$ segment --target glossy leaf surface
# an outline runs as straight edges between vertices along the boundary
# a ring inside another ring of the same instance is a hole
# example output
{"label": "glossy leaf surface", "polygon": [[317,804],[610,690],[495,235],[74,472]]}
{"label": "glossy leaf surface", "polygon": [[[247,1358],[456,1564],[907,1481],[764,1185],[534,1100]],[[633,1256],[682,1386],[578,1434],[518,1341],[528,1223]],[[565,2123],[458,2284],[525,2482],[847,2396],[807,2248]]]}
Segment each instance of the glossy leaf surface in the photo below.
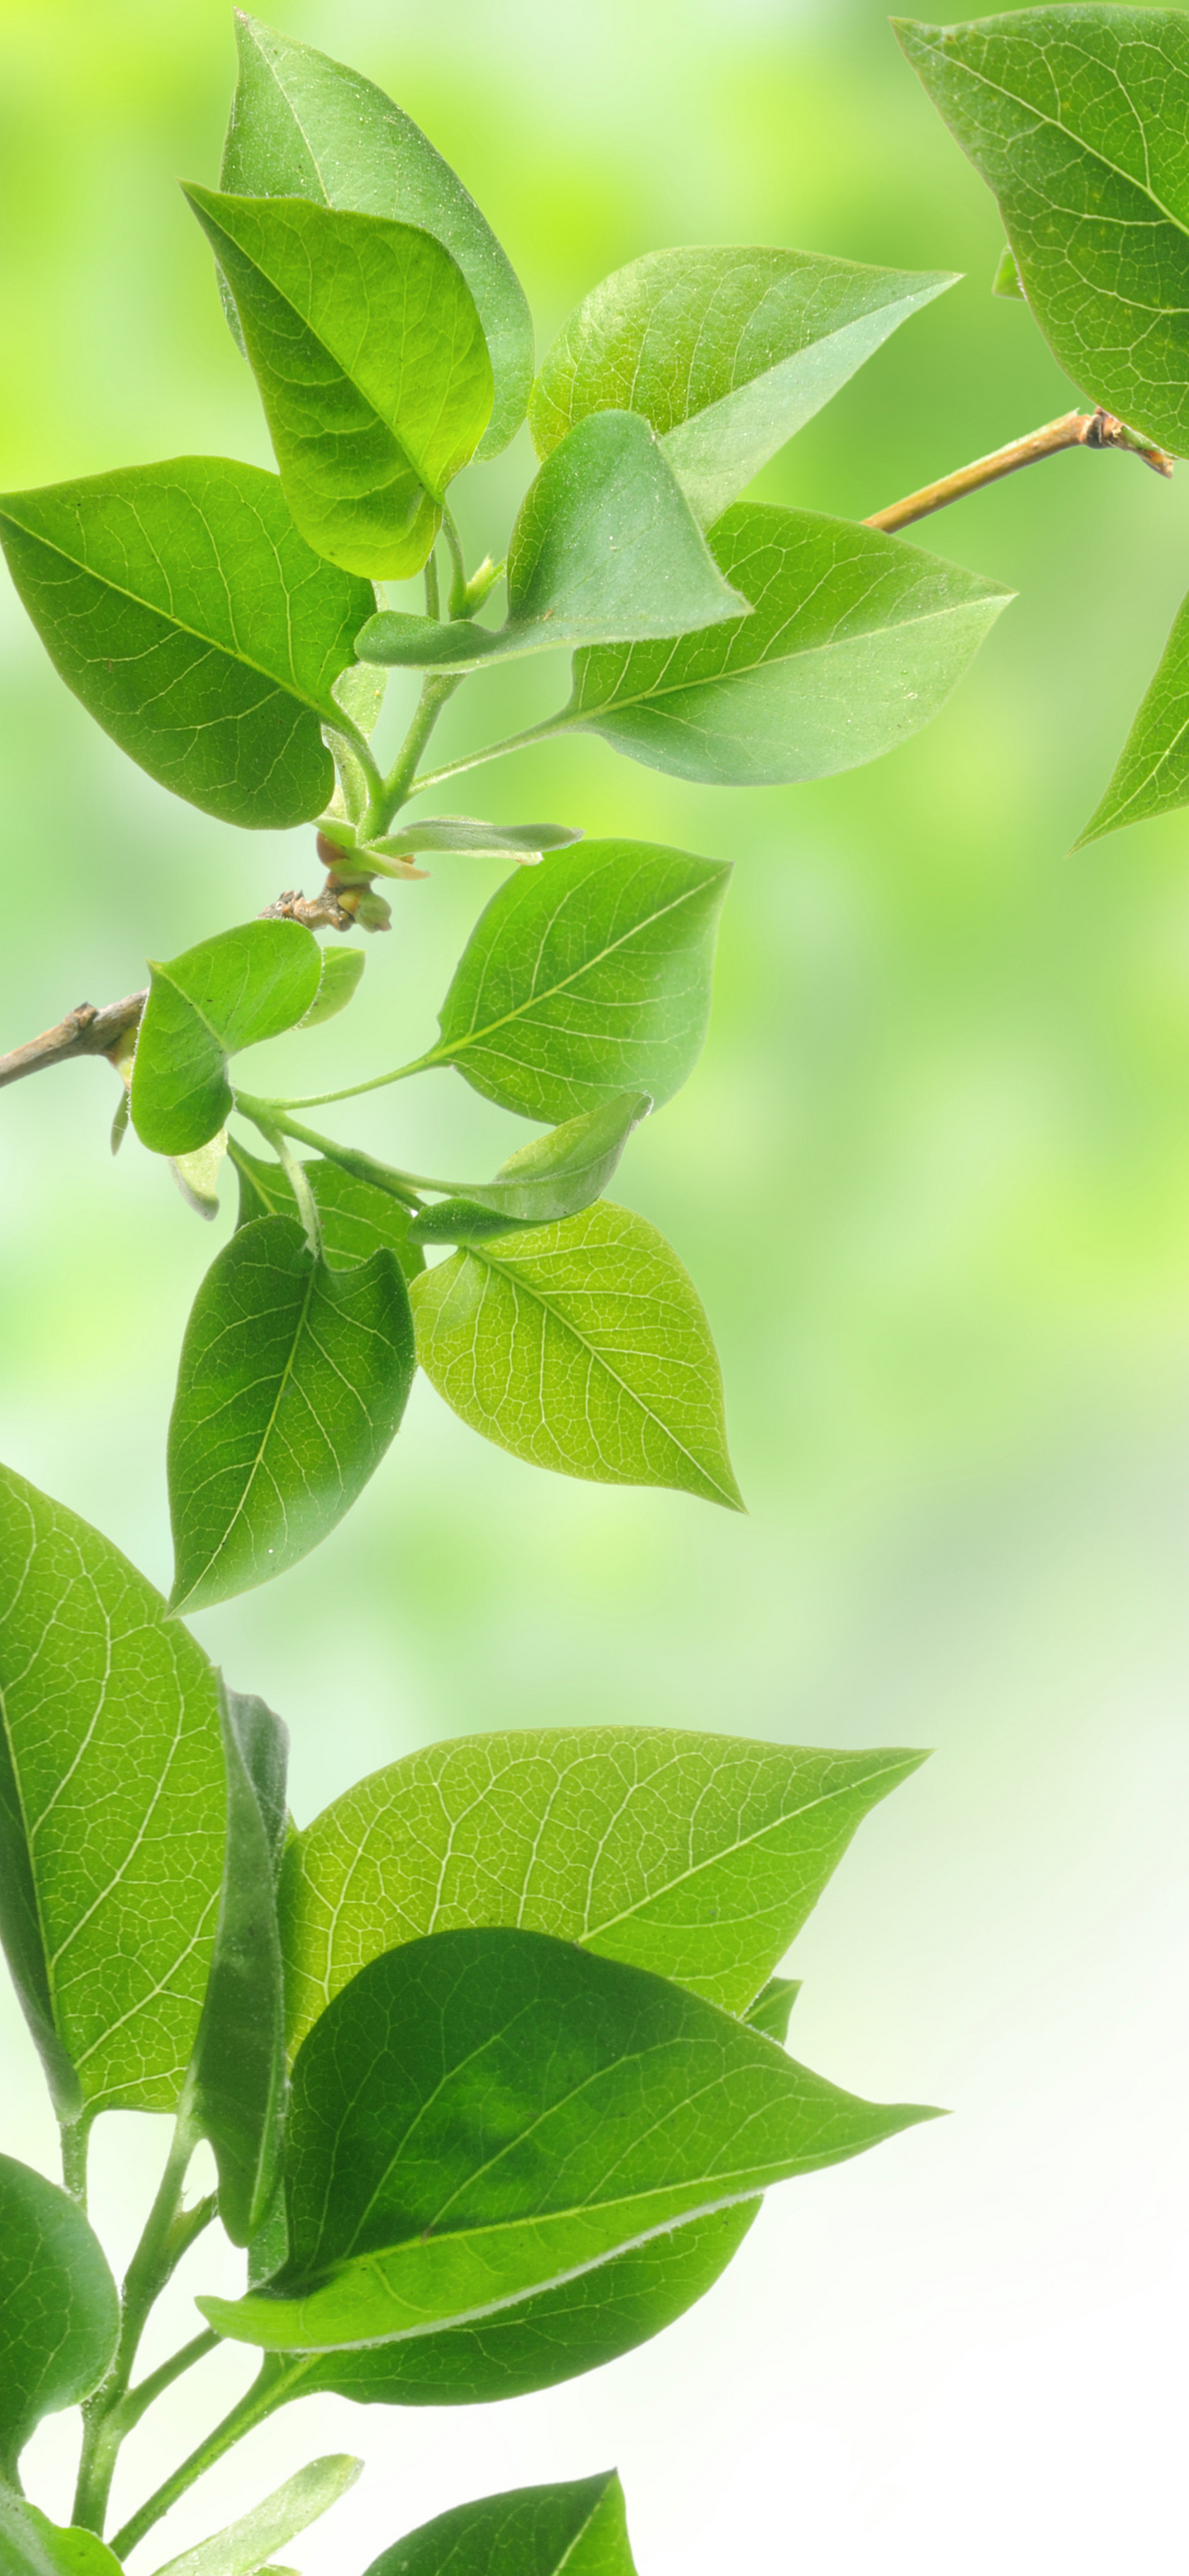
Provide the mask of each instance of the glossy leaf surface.
{"label": "glossy leaf surface", "polygon": [[414,1372],[413,1334],[405,1278],[391,1250],[380,1249],[360,1264],[334,1269],[310,1256],[299,1223],[278,1214],[241,1228],[221,1252],[200,1288],[184,1337],[167,1449],[176,1567],[172,1606],[192,1611],[260,1584],[299,1560],[337,1524],[371,1476],[399,1426]]}
{"label": "glossy leaf surface", "polygon": [[903,320],[957,281],[949,274],[899,271],[784,249],[689,247],[654,252],[605,279],[570,316],[546,356],[531,397],[530,424],[538,454],[549,455],[583,418],[614,408],[635,412],[650,422],[702,525],[713,523],[776,451],[820,409]]}
{"label": "glossy leaf surface", "polygon": [[417,126],[386,94],[356,71],[237,11],[239,74],[222,170],[222,189],[243,196],[293,196],[421,227],[446,246],[466,279],[482,321],[494,376],[494,402],[479,456],[499,454],[525,417],[533,370],[533,329],[524,292],[491,229],[464,187]]}
{"label": "glossy leaf surface", "polygon": [[315,551],[352,573],[380,578],[408,576],[422,566],[438,532],[444,489],[474,453],[490,416],[493,376],[478,314],[461,270],[439,242],[417,227],[295,199],[241,198],[191,186],[186,192],[232,290],[293,519]]}
{"label": "glossy leaf surface", "polygon": [[430,1061],[452,1063],[483,1096],[528,1117],[559,1123],[628,1091],[647,1092],[659,1107],[683,1084],[702,1049],[709,1013],[717,919],[731,871],[723,864],[637,841],[590,841],[504,883],[481,916],[464,951],[440,1015],[441,1039]]}
{"label": "glossy leaf surface", "polygon": [[100,2538],[83,2529],[55,2526],[35,2506],[0,2481],[0,2560],[5,2576],[122,2576],[121,2564]]}
{"label": "glossy leaf surface", "polygon": [[743,1508],[727,1452],[720,1370],[706,1318],[688,1275],[663,1237],[645,1220],[605,1199],[563,1222],[466,1246],[413,1284],[418,1359],[437,1390],[470,1427],[529,1463],[590,1481],[668,1486],[735,1509]]}
{"label": "glossy leaf surface", "polygon": [[358,2481],[363,2462],[346,2455],[330,2455],[312,2462],[235,2523],[174,2558],[158,2571],[158,2576],[257,2576],[273,2552],[307,2529]]}
{"label": "glossy leaf surface", "polygon": [[1135,429],[1183,454],[1189,450],[1189,172],[1185,104],[1189,91],[1189,24],[1181,11],[1092,5],[1031,9],[946,28],[893,19],[902,48],[949,126],[997,197],[1028,304],[1058,359],[1077,385]]}
{"label": "glossy leaf surface", "polygon": [[498,826],[462,817],[432,817],[419,822],[415,815],[404,827],[369,846],[395,858],[435,852],[512,858],[530,864],[548,851],[574,844],[583,837],[580,831],[550,824]]}
{"label": "glossy leaf surface", "polygon": [[342,724],[331,683],[354,659],[354,634],[375,606],[372,589],[319,559],[295,528],[278,479],[251,466],[216,458],[185,458],[0,498],[0,532],[14,582],[60,674],[117,744],[165,787],[222,820],[254,828],[285,828],[317,815],[334,790],[334,766],[321,738],[322,722]]}
{"label": "glossy leaf surface", "polygon": [[99,2383],[114,2356],[119,2330],[119,2297],[102,2249],[79,2205],[34,2169],[0,2154],[0,2478],[15,2479],[18,2456],[43,2417],[79,2403]]}
{"label": "glossy leaf surface", "polygon": [[0,1470],[0,1927],[13,1976],[62,2120],[107,2107],[171,2112],[177,2104],[193,2044],[213,1942],[223,1859],[225,1795],[215,1679],[207,1660],[149,1584],[100,1533],[8,1470]]}
{"label": "glossy leaf surface", "polygon": [[1074,846],[1082,847],[1116,829],[1175,810],[1189,803],[1189,598],[1179,610],[1158,668],[1141,704],[1115,770],[1100,803]]}
{"label": "glossy leaf surface", "polygon": [[764,2037],[665,1980],[524,1930],[443,1933],[387,1953],[359,1973],[317,2022],[295,2063],[286,2188],[290,2255],[270,2291],[198,2304],[219,2333],[286,2352],[416,2337],[437,2323],[473,2321],[684,2221],[752,2196],[770,2184],[844,2159],[928,2115],[917,2106],[864,2104],[799,2067]]}
{"label": "glossy leaf surface", "polygon": [[572,1727],[464,1737],[420,1750],[351,1787],[292,1841],[283,1867],[282,1918],[290,2039],[297,2046],[333,1996],[375,1955],[431,1931],[519,1924],[663,1975],[734,2013],[752,2009],[869,1810],[916,1769],[925,1756],[911,1750],[824,1751],[650,1727]]}
{"label": "glossy leaf surface", "polygon": [[286,1837],[287,1730],[262,1700],[234,1694],[220,1684],[220,1708],[226,1776],[227,1828],[224,1867],[214,1949],[186,2094],[192,2116],[214,2150],[218,2171],[219,2219],[234,2244],[246,2246],[268,2212],[279,2175],[286,2085],[283,1977],[277,1909],[277,1883]]}
{"label": "glossy leaf surface", "polygon": [[829,775],[874,759],[907,739],[939,712],[1010,595],[998,585],[878,531],[816,513],[746,503],[730,508],[710,533],[713,552],[729,581],[755,605],[747,620],[659,643],[595,648],[576,655],[569,720],[598,732],[620,752],[674,775],[723,786],[786,783]]}
{"label": "glossy leaf surface", "polygon": [[417,1241],[452,1241],[486,1234],[507,1224],[542,1224],[578,1213],[598,1199],[614,1174],[630,1135],[649,1113],[652,1105],[648,1094],[628,1095],[588,1112],[524,1146],[506,1160],[492,1184],[467,1186],[466,1194],[444,1200],[416,1220],[413,1233]]}
{"label": "glossy leaf surface", "polygon": [[[416,1277],[425,1267],[424,1255],[410,1232],[410,1213],[396,1198],[326,1159],[313,1159],[302,1164],[319,1212],[322,1229],[324,1257],[332,1269],[356,1266],[384,1247],[393,1252],[407,1279]],[[295,1196],[279,1164],[255,1157],[237,1144],[234,1155],[240,1181],[239,1225],[243,1226],[265,1216],[280,1215],[298,1221]]]}
{"label": "glossy leaf surface", "polygon": [[324,963],[317,941],[302,925],[280,920],[255,920],[214,936],[165,964],[150,960],[151,989],[139,1030],[131,1091],[132,1118],[141,1141],[154,1151],[176,1156],[194,1152],[219,1131],[234,1104],[227,1073],[229,1056],[299,1024],[318,996]]}
{"label": "glossy leaf surface", "polygon": [[585,2480],[508,2492],[456,2507],[403,2538],[373,2561],[366,2576],[564,2576],[633,2576],[637,2576],[628,2537],[623,2489],[615,2472]]}

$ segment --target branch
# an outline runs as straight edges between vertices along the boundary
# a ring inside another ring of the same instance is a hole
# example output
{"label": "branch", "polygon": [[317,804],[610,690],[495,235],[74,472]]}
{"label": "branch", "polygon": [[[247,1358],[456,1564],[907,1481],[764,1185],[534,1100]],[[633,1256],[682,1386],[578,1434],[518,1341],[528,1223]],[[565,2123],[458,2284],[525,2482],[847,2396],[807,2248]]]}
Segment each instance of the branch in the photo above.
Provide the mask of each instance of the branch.
{"label": "branch", "polygon": [[88,1003],[80,1004],[59,1024],[0,1058],[0,1088],[53,1064],[80,1056],[104,1055],[115,1065],[128,1035],[139,1023],[147,998],[147,989],[100,1009]]}
{"label": "branch", "polygon": [[1142,441],[1113,416],[1100,408],[1088,416],[1072,411],[968,466],[925,487],[866,519],[863,524],[892,533],[992,482],[1068,448],[1081,446],[1093,449],[1118,448],[1133,452],[1156,473],[1169,478],[1173,471],[1173,458],[1160,448]]}

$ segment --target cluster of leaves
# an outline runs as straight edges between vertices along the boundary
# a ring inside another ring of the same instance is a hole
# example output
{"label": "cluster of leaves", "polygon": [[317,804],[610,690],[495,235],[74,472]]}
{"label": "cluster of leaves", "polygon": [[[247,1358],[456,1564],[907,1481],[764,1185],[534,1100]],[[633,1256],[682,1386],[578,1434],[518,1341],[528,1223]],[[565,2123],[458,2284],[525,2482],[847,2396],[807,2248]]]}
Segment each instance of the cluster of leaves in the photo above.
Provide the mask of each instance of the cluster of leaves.
{"label": "cluster of leaves", "polygon": [[[867,1811],[918,1766],[917,1752],[821,1752],[645,1727],[575,1727],[457,1739],[395,1762],[344,1794],[299,1833],[285,1810],[286,1730],[263,1702],[231,1694],[163,1600],[96,1531],[6,1470],[0,1482],[0,1933],[61,2123],[70,2194],[12,2159],[0,2159],[0,2543],[16,2576],[101,2576],[232,2441],[291,2399],[319,2390],[390,2405],[470,2404],[542,2388],[611,2359],[658,2332],[714,2283],[772,2184],[854,2155],[930,2114],[915,2105],[865,2103],[788,2059],[782,2044],[797,1986],[773,1973]],[[605,2478],[466,2506],[388,2551],[371,2576],[452,2569],[631,2576],[618,2484]],[[118,2446],[163,2388],[225,2338],[257,2347],[262,2367],[249,2395],[114,2538],[114,2556],[100,2539]],[[102,2111],[171,2112],[175,2146],[120,2298],[83,2208],[87,2137]],[[240,2299],[199,2298],[205,2329],[145,2380],[133,2381],[137,2344],[152,2303],[215,2212],[233,2243],[247,2249],[249,2287]],[[251,2576],[355,2475],[355,2462],[319,2461],[239,2525],[171,2563],[172,2576]],[[86,2427],[74,2529],[54,2529],[21,2496],[16,2462],[43,2415],[82,2402]],[[187,2206],[182,2184],[200,2139],[214,2150],[218,2194]]]}

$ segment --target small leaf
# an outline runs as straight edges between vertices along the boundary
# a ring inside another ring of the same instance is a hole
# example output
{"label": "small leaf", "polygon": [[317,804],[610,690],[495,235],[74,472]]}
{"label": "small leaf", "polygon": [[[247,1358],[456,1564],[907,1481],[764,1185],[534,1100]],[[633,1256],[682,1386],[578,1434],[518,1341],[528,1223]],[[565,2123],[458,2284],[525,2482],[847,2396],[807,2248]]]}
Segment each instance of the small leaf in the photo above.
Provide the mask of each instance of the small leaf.
{"label": "small leaf", "polygon": [[145,1579],[98,1532],[7,1470],[0,1470],[0,1864],[0,1924],[12,1974],[63,2122],[103,2108],[174,2111],[192,2050],[213,1942],[223,1859],[225,1794],[215,1678],[205,1657]]}
{"label": "small leaf", "polygon": [[516,1151],[501,1168],[493,1184],[466,1187],[465,1194],[452,1197],[415,1219],[413,1231],[415,1241],[454,1241],[510,1224],[538,1225],[578,1213],[599,1198],[615,1172],[629,1137],[651,1110],[651,1099],[645,1095],[626,1095],[570,1121]]}
{"label": "small leaf", "polygon": [[664,1980],[525,1930],[440,1933],[372,1960],[327,2008],[296,2059],[287,2166],[289,2262],[270,2288],[233,2303],[206,2297],[197,2304],[220,2334],[286,2353],[418,2338],[434,2323],[473,2322],[650,2238],[793,2176],[838,2162],[930,2115],[918,2106],[865,2104],[790,2061],[769,2039]]}
{"label": "small leaf", "polygon": [[494,376],[494,403],[478,456],[495,456],[506,446],[525,416],[533,371],[533,325],[523,290],[495,236],[467,191],[412,120],[360,73],[236,11],[239,75],[222,170],[223,190],[242,196],[296,196],[421,227],[445,246],[464,274],[482,321]]}
{"label": "small leaf", "polygon": [[637,2576],[628,2537],[623,2489],[615,2472],[571,2483],[514,2490],[455,2507],[400,2540],[373,2561],[365,2576],[564,2576],[633,2576]]}
{"label": "small leaf", "polygon": [[1005,244],[994,275],[991,292],[998,297],[1026,300],[1015,258],[1010,246]]}
{"label": "small leaf", "polygon": [[727,579],[754,604],[747,620],[659,643],[589,649],[576,656],[569,722],[598,732],[620,752],[673,775],[726,786],[784,783],[830,775],[876,758],[918,732],[942,707],[1010,595],[998,585],[876,530],[814,513],[747,503],[728,510],[711,532],[712,549]]}
{"label": "small leaf", "polygon": [[0,498],[0,534],[15,584],[60,675],[118,745],[165,787],[219,819],[252,828],[286,828],[316,816],[334,791],[334,766],[321,738],[321,724],[343,724],[331,684],[354,660],[353,637],[375,605],[371,588],[320,560],[295,529],[277,477],[226,459],[185,458]]}
{"label": "small leaf", "polygon": [[313,999],[296,1025],[302,1028],[314,1027],[335,1016],[345,1008],[354,997],[363,974],[366,959],[363,950],[336,949],[322,951],[320,980]]}
{"label": "small leaf", "polygon": [[298,1222],[275,1215],[243,1227],[222,1250],[199,1290],[185,1333],[169,1434],[168,1469],[176,1564],[171,1608],[194,1611],[265,1582],[305,1556],[342,1518],[375,1470],[400,1425],[415,1365],[406,1281],[391,1251],[381,1250],[354,1267],[335,1269],[311,1258]]}
{"label": "small leaf", "polygon": [[158,2576],[258,2576],[272,2551],[307,2529],[357,2482],[364,2463],[346,2455],[332,2455],[317,2460],[305,2467],[240,2520],[171,2560],[158,2571]]}
{"label": "small leaf", "polygon": [[6,2576],[123,2576],[121,2564],[100,2538],[81,2528],[66,2528],[54,2525],[32,2504],[0,2481],[0,2560]]}
{"label": "small leaf", "polygon": [[[411,1212],[389,1194],[328,1160],[312,1160],[302,1164],[314,1196],[322,1227],[324,1257],[332,1269],[356,1266],[385,1246],[394,1253],[408,1280],[417,1276],[425,1269],[425,1257],[410,1232]],[[238,1145],[232,1148],[240,1180],[240,1227],[264,1216],[281,1215],[295,1220],[299,1217],[294,1193],[279,1164],[262,1161]]]}
{"label": "small leaf", "polygon": [[413,1284],[418,1359],[440,1394],[471,1428],[530,1463],[587,1480],[668,1486],[735,1509],[743,1508],[727,1452],[720,1371],[706,1319],[688,1276],[664,1238],[642,1218],[605,1200],[566,1221],[462,1249]]}
{"label": "small leaf", "polygon": [[801,1989],[801,1981],[772,1978],[742,2016],[749,2026],[761,2031],[781,2045],[786,2042],[792,2008]]}
{"label": "small leaf", "polygon": [[230,285],[263,403],[286,497],[297,527],[316,552],[350,572],[370,577],[405,577],[422,567],[438,534],[444,490],[473,454],[491,415],[492,371],[479,317],[462,272],[438,240],[414,226],[292,198],[244,198],[188,186],[185,192]]}
{"label": "small leaf", "polygon": [[44,2416],[80,2403],[104,2376],[114,2356],[120,2324],[118,2295],[104,2254],[80,2207],[65,2193],[24,2164],[0,2154],[0,2477],[16,2481],[18,2456]]}
{"label": "small leaf", "polygon": [[277,1911],[277,1881],[285,1845],[288,1732],[262,1700],[233,1694],[220,1683],[220,1708],[227,1787],[227,1837],[215,1944],[186,2092],[192,2117],[215,2151],[219,2181],[219,2218],[233,2243],[245,2247],[268,2214],[279,2176],[286,2082],[282,1969]]}
{"label": "small leaf", "polygon": [[630,1091],[645,1092],[661,1107],[686,1080],[701,1050],[709,1014],[716,923],[731,871],[727,865],[644,843],[610,839],[585,842],[532,873],[508,878],[481,915],[461,959],[440,1016],[441,1042],[427,1061],[452,1063],[481,1094],[527,1117],[558,1123]]}
{"label": "small leaf", "polygon": [[131,1092],[133,1122],[144,1145],[173,1157],[194,1152],[216,1134],[235,1102],[226,1071],[229,1056],[297,1025],[319,992],[323,963],[317,941],[302,925],[282,920],[254,920],[205,941],[165,964],[150,961],[151,986],[138,1037]]}
{"label": "small leaf", "polygon": [[1120,758],[1101,801],[1074,846],[1080,848],[1128,823],[1144,821],[1189,804],[1189,597],[1178,612],[1157,671],[1140,706]]}
{"label": "small leaf", "polygon": [[462,817],[433,817],[420,822],[416,819],[369,847],[395,859],[435,851],[483,856],[508,857],[527,863],[537,861],[545,852],[574,844],[582,838],[582,832],[550,824],[496,826]]}
{"label": "small leaf", "polygon": [[191,1153],[171,1158],[170,1167],[181,1193],[193,1210],[207,1221],[212,1221],[219,1212],[218,1179],[227,1150],[227,1132],[224,1126],[204,1145]]}
{"label": "small leaf", "polygon": [[572,314],[544,359],[532,398],[530,424],[538,454],[546,456],[587,416],[623,406],[649,420],[702,525],[712,524],[776,451],[825,404],[901,322],[957,281],[951,274],[905,272],[785,249],[686,247],[654,252],[605,279]]}

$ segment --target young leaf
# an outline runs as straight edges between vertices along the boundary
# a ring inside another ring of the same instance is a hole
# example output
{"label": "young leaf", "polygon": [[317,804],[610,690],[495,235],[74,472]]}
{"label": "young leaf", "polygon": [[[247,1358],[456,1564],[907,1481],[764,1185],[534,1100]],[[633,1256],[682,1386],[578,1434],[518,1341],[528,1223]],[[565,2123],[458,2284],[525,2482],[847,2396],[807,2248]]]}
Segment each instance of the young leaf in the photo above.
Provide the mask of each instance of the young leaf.
{"label": "young leaf", "polygon": [[347,2455],[330,2455],[310,2463],[240,2520],[171,2560],[158,2571],[158,2576],[257,2576],[274,2550],[305,2531],[356,2483],[364,2463]]}
{"label": "young leaf", "polygon": [[271,2287],[233,2303],[207,2297],[197,2303],[220,2334],[286,2352],[378,2343],[422,2334],[435,2324],[474,2321],[711,2210],[753,2197],[771,2183],[838,2162],[930,2115],[917,2105],[873,2106],[837,2090],[715,2007],[651,1974],[521,1929],[442,1933],[389,1952],[358,1973],[317,2023],[296,2060],[286,2186],[290,2257]]}
{"label": "young leaf", "polygon": [[[330,1161],[318,1159],[302,1164],[317,1206],[322,1229],[324,1257],[332,1269],[356,1266],[385,1246],[393,1252],[407,1279],[415,1278],[425,1267],[424,1255],[410,1232],[411,1214],[397,1199]],[[256,1158],[237,1144],[232,1150],[240,1181],[239,1227],[265,1216],[280,1215],[296,1221],[298,1214],[294,1193],[280,1165]]]}
{"label": "young leaf", "polygon": [[549,824],[497,826],[461,817],[437,817],[411,821],[368,848],[398,859],[426,852],[457,853],[478,856],[509,857],[526,864],[538,860],[545,852],[574,844],[583,837],[580,831]]}
{"label": "young leaf", "polygon": [[19,2493],[0,2482],[0,2560],[5,2576],[123,2576],[121,2563],[99,2538],[85,2529],[57,2527]]}
{"label": "young leaf", "polygon": [[1089,5],[1030,9],[945,28],[892,19],[903,50],[944,119],[996,196],[1028,304],[1061,365],[1095,402],[1182,455],[1189,451],[1189,186],[1186,173],[1184,100],[1189,90],[1189,25],[1182,12]]}
{"label": "young leaf", "polygon": [[279,1214],[243,1227],[221,1251],[199,1291],[185,1332],[168,1444],[168,1473],[176,1562],[171,1608],[194,1611],[266,1582],[308,1553],[346,1513],[380,1462],[401,1421],[414,1370],[413,1332],[404,1275],[390,1250],[378,1250],[365,1262],[336,1270],[310,1256],[300,1224]]}
{"label": "young leaf", "polygon": [[150,960],[150,992],[139,1030],[131,1091],[132,1118],[140,1139],[151,1150],[173,1156],[194,1152],[218,1132],[235,1102],[226,1069],[229,1056],[299,1024],[319,993],[324,961],[315,938],[303,925],[281,920],[254,920],[208,939],[165,964]]}
{"label": "young leaf", "polygon": [[526,1117],[559,1123],[629,1091],[647,1092],[661,1107],[686,1080],[701,1050],[708,1020],[717,920],[731,871],[727,865],[637,841],[587,841],[530,874],[519,872],[505,882],[481,915],[461,959],[440,1015],[441,1041],[426,1061],[453,1064],[481,1094]]}
{"label": "young leaf", "polygon": [[344,723],[331,689],[337,675],[354,662],[353,637],[376,603],[370,586],[319,560],[294,525],[277,477],[225,459],[185,458],[0,498],[0,535],[15,584],[61,676],[117,744],[164,786],[221,820],[253,828],[281,829],[315,817],[334,791],[334,769],[320,726]]}
{"label": "young leaf", "polygon": [[801,1982],[773,1977],[742,2016],[749,2026],[761,2031],[781,2045],[786,2043],[792,2008],[801,1989]]}
{"label": "young leaf", "polygon": [[755,2010],[769,1991],[766,1982],[815,1904],[864,1817],[926,1758],[911,1750],[827,1751],[647,1727],[573,1727],[463,1737],[415,1752],[347,1790],[291,1842],[283,1865],[281,1911],[290,2042],[296,2048],[333,1996],[375,1955],[430,1932],[503,1924],[539,1931],[665,1976],[733,2013]]}
{"label": "young leaf", "polygon": [[516,2490],[455,2507],[407,2536],[373,2561],[365,2576],[564,2576],[633,2576],[637,2576],[628,2536],[623,2490],[616,2472],[564,2484]]}
{"label": "young leaf", "polygon": [[641,1217],[604,1200],[568,1220],[463,1248],[413,1284],[418,1359],[440,1394],[471,1428],[530,1463],[587,1480],[668,1486],[735,1509],[743,1508],[727,1452],[719,1366],[706,1319],[692,1283],[665,1239]]}
{"label": "young leaf", "polygon": [[303,1029],[319,1025],[342,1011],[354,997],[363,973],[366,960],[363,951],[355,949],[337,949],[321,951],[319,983],[313,999],[296,1024]]}
{"label": "young leaf", "polygon": [[245,2247],[267,2216],[279,2175],[286,2081],[282,1968],[277,1910],[277,1882],[286,1839],[287,1729],[260,1699],[236,1695],[219,1685],[227,1796],[227,1829],[223,1878],[213,1954],[187,2087],[187,2107],[215,2152],[219,2181],[219,2218],[233,2243]]}
{"label": "young leaf", "polygon": [[503,629],[490,633],[463,619],[446,624],[382,611],[368,621],[355,641],[362,659],[472,671],[485,663],[567,645],[662,636],[736,620],[747,604],[723,580],[679,483],[646,422],[627,410],[602,411],[578,425],[546,461],[521,506],[510,545],[507,569],[509,616]]}
{"label": "young leaf", "polygon": [[651,1111],[650,1096],[628,1094],[570,1121],[519,1149],[505,1162],[492,1185],[467,1186],[465,1195],[453,1196],[414,1220],[415,1241],[452,1241],[484,1235],[509,1225],[538,1225],[579,1213],[599,1198],[615,1172],[631,1132]]}
{"label": "young leaf", "polygon": [[491,419],[476,454],[494,457],[506,446],[525,416],[533,371],[533,329],[527,301],[504,252],[469,194],[416,125],[388,96],[356,71],[237,11],[239,74],[222,169],[222,188],[235,195],[299,197],[420,227],[443,244],[461,269],[481,318],[495,380]]}
{"label": "young leaf", "polygon": [[187,1204],[206,1221],[212,1221],[219,1212],[218,1181],[228,1144],[227,1131],[222,1127],[205,1145],[185,1155],[170,1158],[170,1170]]}
{"label": "young leaf", "polygon": [[621,407],[643,415],[651,425],[701,524],[712,524],[776,451],[823,406],[902,321],[957,281],[951,274],[906,272],[783,249],[691,247],[652,253],[605,279],[571,315],[543,361],[530,406],[530,427],[539,456],[547,456],[586,416]]}
{"label": "young leaf", "polygon": [[106,2108],[174,2111],[191,2054],[213,1942],[223,1857],[225,1798],[217,1698],[212,1667],[154,1590],[105,1538],[9,1470],[0,1469],[0,1926],[13,1978],[63,2122]]}
{"label": "young leaf", "polygon": [[1187,598],[1178,612],[1157,671],[1142,702],[1105,793],[1074,846],[1078,849],[1126,824],[1150,819],[1189,804],[1189,602]]}
{"label": "young leaf", "polygon": [[16,2480],[18,2457],[43,2416],[79,2404],[102,2379],[114,2356],[120,2323],[117,2291],[101,2247],[76,2201],[27,2166],[0,2154],[0,2479]]}
{"label": "young leaf", "polygon": [[424,564],[439,530],[445,488],[475,451],[492,411],[492,371],[479,317],[462,272],[440,242],[416,227],[294,199],[242,198],[190,186],[185,193],[231,286],[293,519],[315,552],[353,573],[380,578],[408,576]]}
{"label": "young leaf", "polygon": [[785,783],[829,775],[874,759],[909,738],[939,712],[1011,594],[998,585],[874,529],[813,513],[749,503],[730,508],[711,532],[712,549],[727,579],[754,604],[747,620],[659,643],[592,648],[576,655],[568,722],[600,733],[614,748],[651,767],[705,783],[735,785]]}

